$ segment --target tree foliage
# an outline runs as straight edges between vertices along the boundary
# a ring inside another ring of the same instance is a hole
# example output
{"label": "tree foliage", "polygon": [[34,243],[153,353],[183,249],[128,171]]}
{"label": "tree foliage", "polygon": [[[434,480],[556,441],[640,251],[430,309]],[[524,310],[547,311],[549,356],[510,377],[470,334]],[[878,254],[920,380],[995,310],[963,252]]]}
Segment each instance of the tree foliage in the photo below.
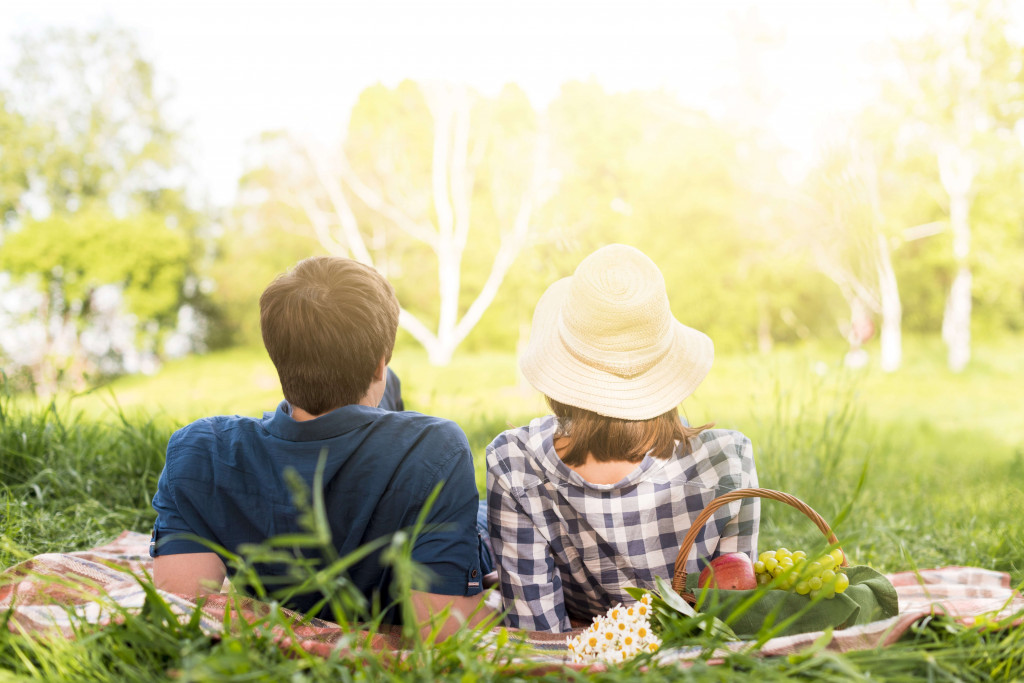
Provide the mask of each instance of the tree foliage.
{"label": "tree foliage", "polygon": [[427,349],[432,362],[444,364],[472,330],[492,302],[529,234],[545,180],[544,135],[532,106],[519,88],[508,86],[492,99],[466,88],[442,83],[420,84],[407,81],[392,89],[377,85],[364,91],[353,109],[343,147],[331,153],[281,134],[264,139],[257,163],[244,180],[243,195],[247,210],[244,220],[258,222],[274,214],[285,224],[315,235],[323,250],[374,265],[394,283],[402,307],[400,326]]}
{"label": "tree foliage", "polygon": [[18,277],[35,276],[40,289],[47,293],[56,291],[66,309],[81,311],[82,316],[88,316],[92,294],[102,285],[116,285],[122,292],[129,311],[142,320],[166,324],[173,323],[179,306],[190,254],[188,240],[182,231],[169,227],[163,216],[151,213],[138,214],[128,218],[119,218],[102,209],[89,209],[70,214],[55,214],[43,220],[28,220],[19,232],[9,235],[0,254],[0,268]]}
{"label": "tree foliage", "polygon": [[948,347],[948,364],[953,371],[963,370],[970,357],[971,324],[977,297],[975,275],[978,246],[1005,244],[1004,221],[979,221],[978,203],[1007,191],[1016,194],[1020,185],[1019,169],[1006,175],[1004,170],[1020,168],[1014,160],[1021,157],[1022,147],[1019,131],[1024,119],[1024,42],[1015,31],[1011,4],[1003,0],[952,1],[914,6],[920,34],[895,42],[898,69],[888,82],[884,106],[892,119],[900,120],[897,141],[907,156],[918,156],[928,160],[922,181],[932,186],[942,218],[947,222],[951,275],[941,278],[948,283],[941,328]]}
{"label": "tree foliage", "polygon": [[31,171],[26,161],[29,157],[29,151],[33,145],[34,130],[20,113],[14,110],[6,93],[0,88],[0,237],[11,222],[15,220],[22,207],[22,196],[28,191]]}
{"label": "tree foliage", "polygon": [[[8,370],[25,377],[40,391],[51,392],[64,385],[82,387],[88,377],[139,367],[130,358],[162,356],[162,343],[178,325],[178,313],[187,305],[189,314],[210,306],[199,285],[198,270],[202,266],[206,217],[190,205],[185,193],[182,161],[178,155],[178,132],[169,124],[165,112],[166,99],[149,62],[130,33],[110,26],[95,31],[51,30],[18,39],[21,55],[6,90],[0,90],[0,223],[3,246],[0,265],[17,306],[0,312],[6,329],[0,345]],[[35,339],[31,354],[25,351],[25,339]],[[28,301],[39,302],[28,316]]]}
{"label": "tree foliage", "polygon": [[779,239],[778,218],[759,185],[742,150],[746,141],[736,129],[703,113],[681,105],[675,97],[663,92],[608,93],[595,83],[568,83],[550,107],[556,166],[562,179],[545,208],[545,223],[551,230],[545,252],[536,254],[541,262],[557,263],[558,275],[568,275],[582,257],[605,242],[630,243],[650,254],[663,270],[672,304],[679,319],[711,334],[720,349],[753,348],[757,343],[760,329],[767,318],[767,337],[793,340],[802,324],[787,312],[804,309],[800,301],[820,286],[815,273],[792,267],[800,257]]}
{"label": "tree foliage", "polygon": [[36,34],[26,34],[17,39],[20,55],[11,86],[11,98],[17,111],[41,133],[34,138],[27,174],[43,194],[52,212],[72,212],[93,200],[112,202],[119,212],[156,208],[165,189],[181,183],[170,176],[179,170],[178,133],[169,123],[165,113],[166,97],[159,90],[153,66],[143,55],[132,33],[109,25],[86,33],[70,29],[52,29]]}
{"label": "tree foliage", "polygon": [[[9,235],[0,254],[0,271],[5,271],[35,287],[40,303],[29,320],[20,321],[36,327],[27,331],[38,339],[40,356],[26,367],[37,390],[49,394],[63,385],[82,390],[87,379],[119,366],[125,355],[134,353],[139,346],[153,352],[162,333],[175,326],[190,256],[189,243],[181,231],[168,227],[163,217],[149,213],[119,219],[103,209],[89,209],[70,214],[54,214],[47,219],[26,221],[19,231]],[[120,302],[142,326],[118,324],[116,308]],[[90,331],[94,332],[92,346],[86,342]]]}
{"label": "tree foliage", "polygon": [[[237,207],[227,221],[212,270],[216,291],[203,286],[209,217],[193,208],[183,189],[179,131],[167,122],[165,89],[132,35],[109,25],[88,33],[53,31],[23,37],[19,65],[0,87],[0,286],[27,292],[17,315],[0,312],[0,323],[47,326],[46,362],[101,373],[102,359],[81,348],[112,324],[101,310],[114,290],[136,348],[158,356],[162,340],[172,337],[181,310],[226,316],[207,328],[212,344],[258,340],[258,295],[272,278],[309,254],[334,252],[372,263],[394,283],[402,306],[403,343],[421,343],[442,364],[457,349],[512,349],[522,341],[539,294],[595,248],[614,241],[635,245],[652,256],[663,271],[678,318],[711,334],[719,350],[756,348],[807,337],[842,340],[857,309],[885,329],[932,333],[966,328],[972,335],[1024,330],[1024,153],[1024,55],[1006,0],[956,0],[949,3],[915,3],[913,10],[940,19],[932,29],[901,38],[882,59],[880,98],[847,122],[837,123],[806,180],[794,182],[779,171],[785,153],[758,122],[771,114],[770,93],[759,88],[763,65],[748,43],[770,49],[774,36],[757,17],[746,17],[739,62],[746,95],[731,99],[742,112],[722,117],[683,105],[679,97],[664,91],[608,92],[594,82],[571,82],[541,111],[514,84],[487,95],[453,84],[412,82],[368,87],[352,108],[341,145],[327,148],[279,130],[253,144]],[[71,332],[81,346],[57,359]],[[0,328],[0,349],[10,331]]]}

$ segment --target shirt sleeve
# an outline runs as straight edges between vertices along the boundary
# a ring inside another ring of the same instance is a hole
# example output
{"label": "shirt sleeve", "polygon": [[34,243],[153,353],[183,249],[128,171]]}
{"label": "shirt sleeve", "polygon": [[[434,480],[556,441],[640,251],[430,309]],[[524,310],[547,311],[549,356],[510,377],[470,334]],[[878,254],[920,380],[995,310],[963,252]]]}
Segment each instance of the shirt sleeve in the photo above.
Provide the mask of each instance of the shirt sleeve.
{"label": "shirt sleeve", "polygon": [[165,464],[158,481],[157,490],[151,503],[158,516],[154,524],[149,551],[152,557],[189,553],[214,552],[208,547],[188,536],[204,536],[188,522],[180,511],[175,498],[174,481],[174,470],[177,460],[180,456],[177,444],[177,433],[169,440]]}
{"label": "shirt sleeve", "polygon": [[435,594],[469,596],[482,592],[482,577],[479,555],[479,538],[476,532],[476,517],[479,506],[479,495],[476,488],[472,456],[465,434],[451,422],[451,434],[447,455],[432,477],[425,477],[421,500],[426,500],[438,482],[443,482],[442,489],[428,511],[424,529],[413,543],[412,559],[429,570],[430,580],[428,591]]}
{"label": "shirt sleeve", "polygon": [[565,606],[561,577],[557,570],[547,539],[542,535],[501,476],[501,457],[492,444],[487,453],[487,487],[488,527],[498,571],[506,624],[511,627],[537,631],[564,632],[572,629]]}
{"label": "shirt sleeve", "polygon": [[[724,522],[718,546],[713,553],[712,558],[729,553],[745,553],[753,559],[756,555],[759,529],[760,505],[760,498],[746,498],[721,507],[715,515],[716,520],[720,525]],[[735,452],[730,455],[732,461],[740,463],[739,486],[729,486],[728,490],[759,487],[751,441],[744,436],[735,443]]]}

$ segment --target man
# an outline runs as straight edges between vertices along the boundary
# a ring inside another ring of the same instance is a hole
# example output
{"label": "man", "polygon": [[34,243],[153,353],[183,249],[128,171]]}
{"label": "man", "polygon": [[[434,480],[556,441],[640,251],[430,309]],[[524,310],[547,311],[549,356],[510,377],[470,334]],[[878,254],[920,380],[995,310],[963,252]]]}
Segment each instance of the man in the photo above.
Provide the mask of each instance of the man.
{"label": "man", "polygon": [[[152,503],[158,514],[153,533],[154,581],[159,589],[191,595],[218,591],[227,573],[222,557],[190,536],[208,540],[235,554],[242,545],[302,531],[299,508],[293,503],[290,470],[298,475],[310,501],[318,462],[323,462],[322,493],[333,546],[341,558],[370,542],[413,527],[434,487],[444,484],[426,516],[426,530],[414,540],[412,556],[432,576],[428,592],[413,591],[412,600],[418,622],[450,606],[452,615],[440,633],[444,638],[475,610],[474,624],[489,613],[479,606],[484,572],[475,524],[478,500],[471,453],[464,433],[453,422],[416,413],[386,410],[403,407],[395,384],[388,388],[388,368],[397,332],[399,309],[391,284],[371,268],[346,258],[308,258],[269,285],[260,298],[262,338],[281,382],[285,401],[262,419],[223,416],[202,419],[176,432],[169,441],[166,462]],[[377,550],[348,570],[348,576],[370,604],[389,605],[398,597],[391,592],[392,572]],[[286,565],[263,564],[257,569],[270,590],[288,584]],[[294,596],[286,606],[307,613],[323,596],[316,593]],[[398,610],[390,610],[385,620],[398,621]]]}

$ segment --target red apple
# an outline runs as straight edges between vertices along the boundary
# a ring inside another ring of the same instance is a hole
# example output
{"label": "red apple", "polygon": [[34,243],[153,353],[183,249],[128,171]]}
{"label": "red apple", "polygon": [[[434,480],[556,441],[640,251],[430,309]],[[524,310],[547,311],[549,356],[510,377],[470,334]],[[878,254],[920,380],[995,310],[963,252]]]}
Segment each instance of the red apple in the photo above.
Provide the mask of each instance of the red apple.
{"label": "red apple", "polygon": [[698,582],[698,587],[702,588],[707,587],[734,590],[751,590],[758,587],[752,562],[745,553],[727,553],[712,560],[699,575]]}

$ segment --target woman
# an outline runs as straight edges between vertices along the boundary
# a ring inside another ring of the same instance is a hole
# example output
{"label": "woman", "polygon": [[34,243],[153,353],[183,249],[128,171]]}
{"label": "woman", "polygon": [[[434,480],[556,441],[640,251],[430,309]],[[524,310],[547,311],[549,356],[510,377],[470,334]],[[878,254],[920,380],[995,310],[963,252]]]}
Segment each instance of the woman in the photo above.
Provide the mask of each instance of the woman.
{"label": "woman", "polygon": [[[488,522],[508,626],[561,633],[571,628],[571,620],[589,620],[617,602],[631,601],[624,586],[653,587],[655,576],[670,579],[681,542],[693,520],[712,499],[730,490],[758,486],[750,441],[739,432],[687,426],[679,418],[678,405],[696,389],[711,367],[714,346],[707,336],[673,319],[662,275],[655,264],[640,251],[624,245],[609,245],[586,257],[572,276],[552,284],[537,304],[529,343],[519,362],[525,378],[545,395],[554,414],[532,420],[530,425],[501,433],[487,449]],[[722,507],[702,531],[687,562],[687,571],[698,571],[698,560],[729,552],[755,553],[759,518],[759,499],[748,499]]]}

